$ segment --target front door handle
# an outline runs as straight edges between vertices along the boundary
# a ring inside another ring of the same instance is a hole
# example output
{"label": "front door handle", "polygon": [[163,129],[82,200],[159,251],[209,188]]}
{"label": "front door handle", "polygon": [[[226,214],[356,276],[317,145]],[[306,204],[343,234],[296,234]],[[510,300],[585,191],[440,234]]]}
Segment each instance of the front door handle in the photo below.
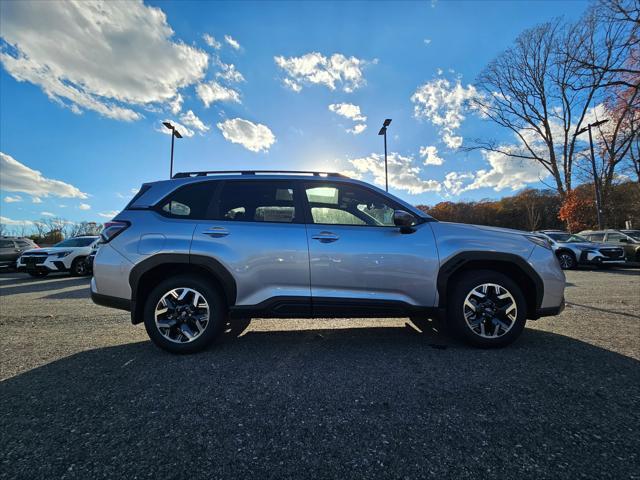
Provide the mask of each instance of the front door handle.
{"label": "front door handle", "polygon": [[230,233],[226,228],[222,227],[211,227],[204,230],[203,233],[211,237],[217,238],[224,237],[230,234]]}
{"label": "front door handle", "polygon": [[337,241],[339,238],[339,236],[331,232],[328,232],[324,231],[326,232],[321,232],[318,234],[312,236],[312,239],[317,240],[318,240],[322,243],[329,243]]}

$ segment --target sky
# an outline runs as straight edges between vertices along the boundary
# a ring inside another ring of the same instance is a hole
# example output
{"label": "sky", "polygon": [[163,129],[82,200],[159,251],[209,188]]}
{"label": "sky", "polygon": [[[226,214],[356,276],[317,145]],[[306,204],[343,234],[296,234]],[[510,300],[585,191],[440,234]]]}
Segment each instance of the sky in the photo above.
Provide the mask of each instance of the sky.
{"label": "sky", "polygon": [[472,138],[491,138],[508,145],[514,137],[484,119],[468,105],[476,93],[472,84],[485,65],[510,46],[521,31],[556,17],[577,18],[588,4],[580,1],[440,1],[402,2],[170,2],[1,2],[0,12],[0,222],[14,227],[48,217],[61,217],[71,221],[107,221],[123,208],[142,183],[169,178],[170,135],[161,122],[172,121],[184,137],[175,142],[174,171],[249,169],[317,170],[342,172],[384,186],[383,142],[378,132],[385,117],[393,120],[388,130],[390,191],[413,204],[432,204],[445,200],[474,200],[506,196],[526,187],[544,187],[545,175],[536,165],[525,165],[495,154],[462,151],[459,147]]}

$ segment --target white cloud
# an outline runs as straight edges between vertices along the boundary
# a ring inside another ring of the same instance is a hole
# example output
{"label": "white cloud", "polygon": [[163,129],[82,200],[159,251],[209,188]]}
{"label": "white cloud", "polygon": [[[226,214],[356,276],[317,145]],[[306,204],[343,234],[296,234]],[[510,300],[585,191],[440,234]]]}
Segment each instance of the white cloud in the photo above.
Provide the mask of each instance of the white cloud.
{"label": "white cloud", "polygon": [[240,50],[241,46],[240,46],[239,42],[229,35],[225,35],[224,38],[225,42],[234,49],[236,50]]}
{"label": "white cloud", "polygon": [[11,196],[8,195],[4,197],[4,202],[9,203],[13,203],[20,202],[23,200],[21,196],[19,195],[17,195]]}
{"label": "white cloud", "polygon": [[167,127],[163,125],[163,122],[167,122],[171,123],[178,132],[184,137],[190,138],[194,136],[195,132],[184,125],[174,120],[170,119],[166,119],[158,123],[155,129],[159,132],[166,135],[172,135],[172,131],[167,128]]}
{"label": "white cloud", "polygon": [[16,226],[21,226],[23,225],[28,226],[33,225],[34,222],[27,220],[15,220],[7,217],[1,216],[0,217],[0,224]]}
{"label": "white cloud", "polygon": [[454,195],[458,195],[464,191],[465,191],[467,184],[474,179],[474,174],[469,172],[450,172],[446,174],[443,185],[446,190]]}
{"label": "white cloud", "polygon": [[98,215],[104,218],[109,219],[113,219],[119,213],[117,210],[113,210],[111,211],[98,213]]}
{"label": "white cloud", "polygon": [[438,166],[443,164],[444,160],[438,156],[438,152],[436,146],[421,146],[419,150],[420,156],[424,158],[424,165],[434,165]]}
{"label": "white cloud", "polygon": [[183,100],[184,100],[181,94],[178,94],[174,99],[169,102],[170,109],[172,114],[176,115],[180,112],[182,108]]}
{"label": "white cloud", "polygon": [[234,64],[227,64],[219,61],[219,65],[223,71],[216,73],[216,77],[226,81],[231,82],[239,83],[245,81],[244,77],[236,68]]}
{"label": "white cloud", "polygon": [[36,196],[32,197],[32,203],[37,204],[43,203],[42,202],[41,198],[40,198]]}
{"label": "white cloud", "polygon": [[[474,181],[465,188],[465,190],[472,190],[485,187],[493,188],[496,192],[508,188],[512,190],[517,190],[522,188],[529,184],[538,182],[551,174],[539,163],[532,160],[521,159],[510,157],[502,153],[494,152],[482,152],[484,157],[488,162],[491,168],[487,170],[479,170],[475,175]],[[505,146],[504,149],[509,149],[509,146]]]}
{"label": "white cloud", "polygon": [[0,59],[8,73],[19,81],[27,81],[40,86],[50,99],[67,106],[76,114],[87,108],[114,119],[132,121],[142,116],[131,107],[164,103],[176,98],[179,89],[198,82],[204,77],[208,64],[208,54],[173,38],[174,32],[168,24],[165,14],[158,8],[147,6],[140,1],[134,1],[123,4],[116,2],[88,2],[3,2],[2,21],[2,36],[9,46],[2,48]]}
{"label": "white cloud", "polygon": [[0,152],[0,183],[0,189],[11,192],[19,192],[28,194],[34,196],[33,203],[41,203],[34,198],[51,196],[69,198],[79,198],[84,199],[89,196],[72,185],[61,181],[47,178],[43,176],[41,172],[34,170],[19,162],[9,155]]}
{"label": "white cloud", "polygon": [[425,38],[423,41],[426,46],[430,45],[432,41],[431,39]]}
{"label": "white cloud", "polygon": [[55,217],[55,214],[51,212],[46,211],[42,211],[41,213],[40,211],[40,215],[47,217]]}
{"label": "white cloud", "polygon": [[236,118],[217,123],[217,126],[221,131],[225,139],[233,143],[240,144],[249,150],[254,152],[267,151],[275,141],[275,137],[271,130],[265,125],[257,124],[247,120]]}
{"label": "white cloud", "polygon": [[329,110],[339,115],[352,120],[355,122],[359,121],[363,122],[367,120],[367,117],[362,115],[359,106],[353,104],[347,103],[340,103],[338,104],[331,104],[328,106]]}
{"label": "white cloud", "polygon": [[240,96],[238,92],[230,88],[223,86],[217,82],[213,81],[205,84],[199,84],[196,89],[198,95],[207,108],[216,101],[241,103]]}
{"label": "white cloud", "polygon": [[351,92],[366,84],[362,69],[369,62],[355,57],[347,57],[343,54],[337,53],[327,57],[317,52],[313,52],[297,57],[289,57],[279,56],[273,57],[276,63],[289,76],[284,79],[284,84],[289,88],[297,92],[301,90],[303,84],[317,84],[324,85],[331,90],[335,90],[337,84],[342,86],[343,91]]}
{"label": "white cloud", "polygon": [[351,129],[347,129],[348,134],[349,133],[352,133],[353,135],[357,135],[363,132],[367,127],[367,125],[365,124],[357,124]]}
{"label": "white cloud", "polygon": [[[413,158],[404,156],[392,151],[388,156],[389,186],[397,189],[406,191],[411,194],[418,194],[430,191],[440,191],[441,189],[439,182],[430,179],[426,180],[420,177],[421,170],[420,167],[414,165]],[[384,156],[380,154],[374,153],[366,157],[349,160],[355,171],[361,174],[369,173],[373,175],[375,184],[385,186],[385,173]]]}
{"label": "white cloud", "polygon": [[193,112],[194,111],[190,110],[180,117],[180,119],[184,124],[197,130],[202,133],[207,132],[210,128],[209,126],[204,124]]}
{"label": "white cloud", "polygon": [[463,141],[462,137],[456,134],[465,118],[465,112],[470,106],[471,100],[477,97],[478,93],[474,86],[470,85],[464,87],[458,78],[453,83],[445,78],[437,78],[419,87],[410,99],[414,104],[414,117],[419,118],[425,118],[433,124],[439,127],[442,141],[450,148],[455,149],[460,147]]}
{"label": "white cloud", "polygon": [[222,44],[213,37],[212,35],[206,33],[202,36],[204,41],[208,46],[218,50],[222,47]]}
{"label": "white cloud", "polygon": [[81,210],[90,210],[91,208],[92,207],[88,204],[84,203],[80,203],[78,207]]}

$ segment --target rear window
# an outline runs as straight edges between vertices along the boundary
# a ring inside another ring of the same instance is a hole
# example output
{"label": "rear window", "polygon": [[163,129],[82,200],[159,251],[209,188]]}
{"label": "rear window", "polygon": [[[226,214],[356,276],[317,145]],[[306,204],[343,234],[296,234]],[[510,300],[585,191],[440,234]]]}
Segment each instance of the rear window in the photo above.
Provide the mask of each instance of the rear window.
{"label": "rear window", "polygon": [[0,240],[0,248],[14,248],[14,245],[12,241],[8,240]]}
{"label": "rear window", "polygon": [[166,216],[177,218],[202,219],[206,219],[209,206],[214,196],[216,183],[211,181],[187,184],[175,191],[162,201],[159,208],[161,213]]}
{"label": "rear window", "polygon": [[290,223],[296,221],[296,209],[294,203],[294,191],[292,182],[242,181],[227,181],[222,188],[219,197],[217,213],[217,220],[224,220],[258,222],[267,222]]}

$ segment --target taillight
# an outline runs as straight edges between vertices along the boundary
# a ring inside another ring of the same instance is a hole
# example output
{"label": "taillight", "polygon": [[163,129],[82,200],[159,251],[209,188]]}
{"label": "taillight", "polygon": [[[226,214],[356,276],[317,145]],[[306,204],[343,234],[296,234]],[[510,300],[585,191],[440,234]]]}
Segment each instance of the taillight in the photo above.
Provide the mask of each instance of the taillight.
{"label": "taillight", "polygon": [[125,221],[112,221],[104,223],[103,229],[100,234],[101,239],[103,243],[108,243],[114,238],[125,230],[130,226],[130,223]]}

